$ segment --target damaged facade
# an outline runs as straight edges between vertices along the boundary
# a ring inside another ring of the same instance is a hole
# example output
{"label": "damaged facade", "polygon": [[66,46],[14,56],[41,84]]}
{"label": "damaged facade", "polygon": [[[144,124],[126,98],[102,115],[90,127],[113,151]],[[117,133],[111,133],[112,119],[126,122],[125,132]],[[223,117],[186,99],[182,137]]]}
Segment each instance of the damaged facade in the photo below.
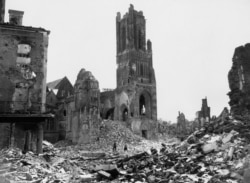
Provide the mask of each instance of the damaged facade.
{"label": "damaged facade", "polygon": [[156,88],[156,83],[152,59],[152,44],[150,40],[146,40],[146,21],[143,15],[143,12],[134,10],[133,5],[131,5],[128,12],[122,18],[119,12],[116,17],[117,39],[117,87],[115,93],[115,119],[124,121],[130,117],[140,117],[144,116],[150,119],[157,120]]}
{"label": "damaged facade", "polygon": [[229,104],[231,108],[231,111],[232,115],[242,115],[249,114],[250,110],[250,57],[250,45],[249,43],[244,46],[237,47],[235,50],[232,61],[233,63],[231,69],[228,74],[228,79],[229,83],[230,91],[228,95],[230,99]]}
{"label": "damaged facade", "polygon": [[86,69],[81,69],[78,74],[77,79],[74,86],[74,95],[68,98],[67,97],[66,105],[67,117],[66,115],[67,121],[66,138],[70,140],[74,143],[80,143],[91,142],[92,138],[96,138],[97,133],[100,120],[100,95],[99,84],[91,72],[84,70]]}
{"label": "damaged facade", "polygon": [[51,116],[45,113],[46,92],[47,60],[48,38],[50,32],[42,28],[27,27],[22,25],[23,11],[9,10],[9,23],[4,23],[5,1],[1,0],[0,3],[0,29],[0,108],[0,131],[1,136],[0,147],[4,147],[10,145],[15,145],[21,149],[42,151],[43,129],[43,122]]}
{"label": "damaged facade", "polygon": [[156,129],[157,111],[156,82],[152,58],[152,44],[150,40],[146,40],[146,21],[142,11],[135,11],[133,5],[130,5],[129,11],[122,18],[119,12],[116,18],[117,55],[116,59],[117,67],[117,87],[115,91],[115,102],[114,119],[128,122],[134,132],[148,138],[152,136],[153,130],[151,129]]}
{"label": "damaged facade", "polygon": [[202,105],[201,110],[196,113],[196,117],[193,127],[193,131],[196,128],[200,129],[200,128],[204,127],[205,123],[211,122],[210,121],[211,117],[210,116],[210,107],[209,107],[207,102],[207,98],[203,98],[205,99],[202,99]]}
{"label": "damaged facade", "polygon": [[[152,45],[149,39],[146,43],[146,22],[142,12],[135,11],[131,4],[128,13],[121,18],[120,12],[116,16],[117,40],[117,86],[115,90],[107,89],[100,93],[98,81],[94,77],[91,72],[82,69],[78,74],[73,93],[64,97],[65,99],[61,106],[67,113],[56,113],[54,124],[58,124],[59,118],[65,119],[67,125],[62,128],[66,130],[65,138],[75,143],[82,143],[91,141],[91,139],[96,138],[98,131],[100,119],[107,119],[123,121],[126,126],[132,129],[132,131],[146,138],[152,138],[157,130],[157,111],[156,88],[156,83],[152,59]],[[53,88],[49,87],[52,84],[48,83],[47,86],[51,89],[47,91],[47,106],[49,106],[49,99],[58,98],[59,94],[54,92]],[[55,111],[60,110],[60,105],[54,105],[50,107],[56,106]]]}
{"label": "damaged facade", "polygon": [[59,140],[65,139],[66,135],[67,117],[67,112],[66,99],[74,94],[74,90],[72,85],[66,76],[65,77],[51,82],[47,83],[46,107],[46,113],[50,113],[55,115],[55,118],[47,120],[46,121],[44,127],[45,125],[45,130],[44,137],[45,139],[51,142],[55,142]]}

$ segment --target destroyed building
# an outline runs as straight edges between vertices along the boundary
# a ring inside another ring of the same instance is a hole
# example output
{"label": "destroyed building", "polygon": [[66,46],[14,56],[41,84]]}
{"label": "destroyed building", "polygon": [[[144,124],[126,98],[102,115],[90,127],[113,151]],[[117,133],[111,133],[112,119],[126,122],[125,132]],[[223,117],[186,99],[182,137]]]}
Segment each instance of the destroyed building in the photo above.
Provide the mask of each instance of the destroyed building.
{"label": "destroyed building", "polygon": [[209,107],[207,102],[207,98],[203,98],[205,99],[202,99],[202,105],[201,110],[196,113],[196,118],[194,124],[195,126],[195,124],[197,125],[192,128],[199,128],[199,129],[203,127],[206,122],[207,124],[210,120],[211,119],[210,114],[210,107]]}
{"label": "destroyed building", "polygon": [[67,114],[67,107],[65,103],[67,98],[73,95],[74,91],[73,87],[71,83],[66,76],[65,77],[51,82],[47,83],[46,107],[46,111],[55,115],[55,118],[51,119],[45,121],[44,128],[45,126],[44,138],[49,141],[51,142],[55,142],[59,140],[65,139],[66,135],[66,130],[67,122],[66,118]]}
{"label": "destroyed building", "polygon": [[24,11],[9,10],[9,23],[4,23],[5,7],[5,0],[0,0],[0,72],[0,123],[0,147],[12,146],[16,146],[24,150],[33,150],[39,153],[42,152],[43,128],[43,122],[53,116],[45,113],[46,91],[47,63],[47,55],[49,31],[42,28],[36,28],[22,25]]}
{"label": "destroyed building", "polygon": [[178,137],[182,139],[187,135],[187,123],[184,113],[181,113],[180,110],[178,114],[177,121],[176,132]]}
{"label": "destroyed building", "polygon": [[[56,113],[54,124],[59,124],[58,117],[67,123],[61,130],[65,129],[65,138],[71,140],[75,143],[80,142],[89,142],[95,135],[92,122],[98,122],[100,118],[124,121],[125,125],[130,128],[136,133],[146,138],[151,138],[157,129],[157,110],[156,87],[156,83],[152,59],[152,44],[149,39],[146,43],[146,22],[142,12],[135,11],[131,4],[128,12],[122,17],[119,12],[116,17],[117,39],[117,86],[115,90],[107,89],[100,93],[98,81],[94,77],[91,72],[82,69],[78,74],[73,93],[62,97],[64,102],[62,102],[61,109],[64,109],[65,113]],[[60,105],[56,105],[57,98],[61,96],[59,90],[55,92],[54,88],[50,86],[58,82],[56,81],[47,84],[49,90],[47,92],[47,106],[56,111],[60,110]],[[55,129],[56,125],[51,125]],[[55,101],[50,103],[50,100]]]}
{"label": "destroyed building", "polygon": [[230,91],[228,95],[230,99],[229,104],[231,108],[231,111],[232,115],[242,115],[249,114],[250,110],[250,79],[249,81],[250,75],[250,45],[249,43],[244,46],[237,47],[235,50],[232,60],[232,66],[228,74],[228,79],[229,83]]}
{"label": "destroyed building", "polygon": [[157,109],[156,82],[152,58],[152,44],[150,40],[146,40],[146,21],[142,11],[135,11],[133,5],[130,5],[128,13],[126,13],[122,18],[120,13],[117,13],[116,22],[117,52],[116,60],[117,66],[117,87],[115,91],[115,98],[114,119],[117,120],[129,122],[131,129],[136,133],[141,135],[146,138],[150,137],[152,134],[152,129],[155,129],[155,123],[157,119]]}
{"label": "destroyed building", "polygon": [[90,142],[96,135],[96,130],[98,130],[98,126],[100,117],[100,97],[99,82],[95,78],[90,71],[86,71],[85,69],[81,69],[78,74],[77,79],[74,86],[74,95],[66,99],[66,112],[67,110],[66,118],[67,122],[66,137],[67,139],[72,140],[73,143],[81,143]]}
{"label": "destroyed building", "polygon": [[130,5],[129,12],[125,14],[122,18],[119,12],[116,18],[117,54],[117,87],[115,93],[115,119],[124,121],[130,117],[140,117],[144,116],[150,119],[157,120],[157,114],[156,83],[154,71],[153,67],[152,54],[152,44],[150,40],[146,40],[146,21],[142,11],[135,11],[133,5]]}

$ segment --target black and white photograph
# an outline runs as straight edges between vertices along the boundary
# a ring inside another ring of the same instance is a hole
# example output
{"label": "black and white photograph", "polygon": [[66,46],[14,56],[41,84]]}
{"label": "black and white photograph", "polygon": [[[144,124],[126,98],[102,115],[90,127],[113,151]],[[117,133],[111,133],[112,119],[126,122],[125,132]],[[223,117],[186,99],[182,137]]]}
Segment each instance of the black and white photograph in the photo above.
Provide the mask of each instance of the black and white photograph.
{"label": "black and white photograph", "polygon": [[250,183],[250,0],[244,0],[71,0],[0,0],[0,183],[179,183]]}

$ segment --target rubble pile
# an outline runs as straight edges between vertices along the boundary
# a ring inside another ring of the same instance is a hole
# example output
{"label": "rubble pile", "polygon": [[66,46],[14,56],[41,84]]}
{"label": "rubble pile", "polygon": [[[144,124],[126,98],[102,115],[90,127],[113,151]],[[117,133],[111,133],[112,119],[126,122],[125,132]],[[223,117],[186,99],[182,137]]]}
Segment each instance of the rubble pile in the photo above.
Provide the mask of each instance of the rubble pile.
{"label": "rubble pile", "polygon": [[[9,183],[14,182],[39,182],[43,183],[52,182],[117,182],[134,182],[138,183],[142,182],[157,183],[182,183],[186,182],[195,183],[247,183],[250,179],[250,148],[248,136],[250,130],[247,126],[245,119],[241,120],[226,116],[208,124],[203,128],[194,132],[186,139],[180,143],[173,143],[169,144],[165,143],[160,144],[152,141],[155,145],[147,152],[146,143],[139,143],[142,147],[142,151],[133,155],[114,153],[107,151],[85,151],[84,146],[74,145],[56,148],[48,142],[43,142],[44,153],[40,155],[36,155],[32,152],[28,152],[24,154],[18,149],[11,148],[0,151],[0,181]],[[114,122],[110,122],[103,127],[100,142],[105,142],[112,147],[112,142],[116,139],[121,141],[127,138],[127,144],[140,139],[128,130]],[[106,142],[110,139],[110,143]]]}
{"label": "rubble pile", "polygon": [[249,144],[249,136],[250,128],[248,128],[247,122],[234,119],[230,116],[226,116],[208,124],[200,130],[196,131],[179,145],[167,145],[163,144],[162,148],[159,152],[155,149],[151,149],[151,153],[146,152],[130,157],[124,159],[117,162],[119,168],[126,171],[120,179],[122,181],[137,182],[135,181],[146,182],[164,182],[168,183],[185,182],[195,182],[199,183],[203,182],[212,183],[216,182],[220,183],[227,182],[243,182],[244,178],[245,182],[250,181],[249,156],[250,147]]}
{"label": "rubble pile", "polygon": [[110,121],[105,121],[104,124],[103,128],[100,129],[100,139],[104,139],[107,143],[111,142],[115,141],[114,140],[118,142],[133,143],[141,141],[143,138],[133,133],[133,132],[118,121],[114,121],[108,120]]}
{"label": "rubble pile", "polygon": [[143,138],[135,134],[128,128],[118,121],[114,121],[108,120],[107,121],[103,121],[101,127],[100,125],[99,135],[94,142],[87,144],[80,144],[78,145],[80,149],[88,150],[93,151],[99,150],[112,153],[112,147],[115,141],[117,145],[117,151],[119,152],[123,151],[123,148],[125,144],[129,144],[130,145],[135,146],[143,140]]}

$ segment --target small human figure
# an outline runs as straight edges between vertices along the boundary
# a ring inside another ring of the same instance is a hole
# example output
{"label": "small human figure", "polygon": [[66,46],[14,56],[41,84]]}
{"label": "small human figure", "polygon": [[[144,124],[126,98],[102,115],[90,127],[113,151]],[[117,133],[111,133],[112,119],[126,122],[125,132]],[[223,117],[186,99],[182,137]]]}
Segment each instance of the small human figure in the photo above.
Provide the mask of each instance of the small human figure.
{"label": "small human figure", "polygon": [[113,145],[113,152],[116,152],[117,151],[117,147],[116,140]]}

